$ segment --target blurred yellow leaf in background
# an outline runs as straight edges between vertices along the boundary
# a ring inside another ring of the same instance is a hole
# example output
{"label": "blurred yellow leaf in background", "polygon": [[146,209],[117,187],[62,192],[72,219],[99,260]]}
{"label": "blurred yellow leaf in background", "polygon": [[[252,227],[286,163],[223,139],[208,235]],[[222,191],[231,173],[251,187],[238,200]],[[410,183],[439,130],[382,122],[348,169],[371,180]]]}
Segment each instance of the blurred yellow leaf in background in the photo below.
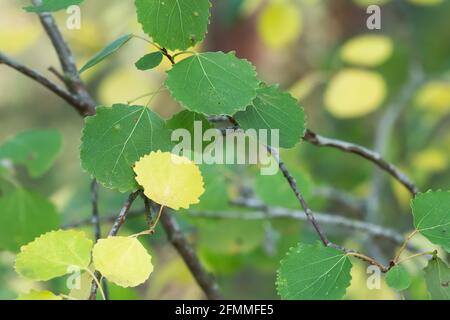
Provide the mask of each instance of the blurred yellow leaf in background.
{"label": "blurred yellow leaf in background", "polygon": [[[99,87],[99,96],[100,104],[111,105],[118,103],[126,103],[131,100],[144,94],[157,90],[158,88],[156,83],[149,75],[131,67],[121,68],[114,71],[106,77]],[[144,104],[150,99],[146,97],[136,101],[133,103]]]}
{"label": "blurred yellow leaf in background", "polygon": [[448,162],[448,155],[446,151],[439,149],[435,149],[432,148],[422,151],[414,156],[412,160],[413,166],[415,169],[423,171],[429,173],[438,172],[443,170],[447,168]]}
{"label": "blurred yellow leaf in background", "polygon": [[135,164],[134,170],[136,174],[136,180],[144,189],[144,194],[150,199],[160,204],[176,210],[183,208],[188,209],[191,204],[199,203],[199,198],[204,192],[204,184],[202,175],[197,165],[187,158],[178,156],[169,152],[165,152],[157,151],[143,157]]}
{"label": "blurred yellow leaf in background", "polygon": [[393,42],[389,37],[381,35],[369,35],[362,35],[352,38],[345,43],[340,50],[340,56],[342,60],[350,64],[372,67],[380,65],[387,61],[392,56],[393,50]]}
{"label": "blurred yellow leaf in background", "polygon": [[18,8],[13,6],[9,7],[8,4],[2,4],[2,8],[0,11],[0,50],[6,53],[6,54],[15,55],[19,54],[30,48],[37,40],[41,34],[41,30],[38,26],[37,21],[34,24],[34,20],[27,19],[27,15],[23,15],[23,12],[17,13]]}
{"label": "blurred yellow leaf in background", "polygon": [[303,100],[311,94],[313,90],[325,80],[324,73],[314,72],[306,75],[292,85],[289,90],[289,93],[299,100]]}
{"label": "blurred yellow leaf in background", "polygon": [[440,114],[448,112],[450,109],[450,83],[441,81],[431,81],[426,84],[420,89],[415,98],[415,103],[418,107],[431,110],[436,112]]}
{"label": "blurred yellow leaf in background", "polygon": [[261,38],[267,46],[276,49],[286,46],[296,41],[301,35],[303,28],[303,21],[301,12],[299,7],[287,1],[280,0],[269,3],[264,9],[259,18],[258,25],[258,31]]}
{"label": "blurred yellow leaf in background", "polygon": [[386,97],[387,91],[385,81],[379,73],[358,69],[344,69],[334,76],[331,80],[325,94],[325,104],[329,112],[337,118],[353,118],[366,115],[378,109]]}

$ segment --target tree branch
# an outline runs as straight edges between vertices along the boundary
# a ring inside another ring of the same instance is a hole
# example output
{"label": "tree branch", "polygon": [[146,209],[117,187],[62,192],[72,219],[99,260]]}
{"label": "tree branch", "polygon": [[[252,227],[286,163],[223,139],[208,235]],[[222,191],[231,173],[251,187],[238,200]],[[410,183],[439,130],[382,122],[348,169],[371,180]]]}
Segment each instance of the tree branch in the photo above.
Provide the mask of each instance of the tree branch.
{"label": "tree branch", "polygon": [[310,130],[306,130],[304,140],[314,145],[321,147],[332,147],[348,153],[352,153],[360,156],[370,161],[391,175],[407,188],[414,197],[419,191],[410,178],[400,171],[397,167],[383,159],[381,155],[378,153],[361,146],[351,143],[334,139],[323,137],[315,133]]}
{"label": "tree branch", "polygon": [[70,105],[75,108],[80,115],[85,116],[85,111],[89,106],[75,95],[69,92],[44,76],[38,72],[16,61],[11,58],[0,52],[0,64],[4,64],[12,68],[28,77],[42,85],[66,101]]}
{"label": "tree branch", "polygon": [[165,209],[161,217],[161,223],[166,233],[169,240],[183,259],[197,282],[204,292],[207,298],[211,300],[224,300],[219,290],[219,287],[212,275],[205,270],[196,253],[182,232],[174,217]]}
{"label": "tree branch", "polygon": [[[83,111],[84,116],[95,114],[95,103],[81,79],[77,69],[74,57],[70,49],[64,40],[60,31],[53,17],[50,13],[39,13],[38,15],[41,23],[53,45],[58,56],[62,69],[64,72],[64,79],[67,87],[70,92],[78,97],[84,103],[85,107]],[[37,6],[42,4],[42,0],[32,0],[32,3]]]}

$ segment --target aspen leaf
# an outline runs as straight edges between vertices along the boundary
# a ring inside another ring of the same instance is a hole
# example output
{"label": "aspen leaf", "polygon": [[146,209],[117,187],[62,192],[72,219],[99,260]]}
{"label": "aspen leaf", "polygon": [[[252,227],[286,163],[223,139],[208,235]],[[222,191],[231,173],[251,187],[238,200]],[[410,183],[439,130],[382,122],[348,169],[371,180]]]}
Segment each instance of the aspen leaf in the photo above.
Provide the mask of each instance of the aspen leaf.
{"label": "aspen leaf", "polygon": [[51,292],[46,290],[45,291],[41,291],[31,290],[30,292],[26,294],[22,294],[17,297],[17,300],[63,300],[62,297],[58,296]]}
{"label": "aspen leaf", "polygon": [[425,279],[427,284],[427,288],[430,295],[431,299],[436,300],[450,300],[450,269],[448,265],[442,260],[439,257],[435,256],[429,262],[427,266],[424,270],[425,274]]}
{"label": "aspen leaf", "polygon": [[209,115],[233,115],[235,112],[244,110],[253,100],[256,96],[256,91],[259,84],[254,66],[246,60],[238,59],[234,53],[212,52],[205,52],[207,53],[196,54],[175,64],[168,74],[165,84],[170,91],[172,96],[188,110]]}
{"label": "aspen leaf", "polygon": [[329,247],[325,247],[319,243],[315,245],[300,244],[290,250],[282,261],[277,274],[277,290],[282,299],[297,299],[301,300],[318,299],[318,300],[339,299],[343,298],[346,292],[346,288],[350,285],[352,264],[347,256],[343,253]]}
{"label": "aspen leaf", "polygon": [[358,69],[344,69],[333,77],[329,84],[325,94],[325,104],[329,112],[337,118],[353,118],[366,115],[376,110],[382,103],[386,96],[387,90],[385,82],[381,75],[377,73]]}
{"label": "aspen leaf", "polygon": [[273,2],[267,5],[262,12],[258,22],[258,31],[261,38],[266,45],[272,48],[280,48],[290,44],[299,38],[303,29],[303,20],[300,8],[296,5],[287,1],[279,1],[277,2]]}
{"label": "aspen leaf", "polygon": [[195,204],[199,202],[199,198],[204,192],[204,184],[202,175],[197,165],[187,158],[178,156],[167,152],[157,151],[143,157],[135,164],[134,170],[136,174],[136,180],[144,189],[144,193],[147,197],[160,204],[171,208],[177,210],[181,208],[188,209],[191,204]]}
{"label": "aspen leaf", "polygon": [[83,168],[90,173],[101,183],[106,187],[116,189],[122,192],[138,190],[138,185],[134,178],[132,165],[142,156],[154,150],[171,150],[170,132],[167,128],[164,121],[156,114],[144,106],[135,106],[116,104],[111,107],[97,107],[97,114],[86,119],[80,150],[81,163]]}
{"label": "aspen leaf", "polygon": [[110,281],[122,287],[134,287],[146,281],[153,270],[153,266],[151,262],[151,257],[138,239],[131,237],[111,237],[99,240],[94,247],[93,252],[93,262],[96,269]]}
{"label": "aspen leaf", "polygon": [[41,234],[58,228],[59,222],[59,217],[53,204],[39,194],[33,193],[21,188],[18,188],[0,198],[0,249],[5,249],[15,252],[19,251],[20,247],[28,243]]}
{"label": "aspen leaf", "polygon": [[32,177],[36,178],[41,176],[52,166],[60,152],[62,144],[62,137],[56,130],[27,130],[16,135],[6,140],[0,147],[0,160],[9,160],[18,165],[24,165]]}
{"label": "aspen leaf", "polygon": [[447,252],[450,252],[450,192],[441,191],[429,192],[418,194],[411,202],[415,228],[430,241],[434,244],[442,246]]}
{"label": "aspen leaf", "polygon": [[210,4],[209,0],[163,0],[135,0],[135,4],[137,11],[138,20],[142,26],[144,32],[153,38],[153,40],[161,46],[171,50],[179,49],[184,50],[203,40],[206,33],[210,14]]}
{"label": "aspen leaf", "polygon": [[268,130],[267,136],[269,143],[272,141],[271,130],[278,130],[279,138],[279,146],[285,148],[291,148],[301,141],[304,134],[305,126],[305,117],[303,109],[298,103],[299,102],[288,93],[283,92],[276,86],[264,86],[257,90],[257,95],[252,104],[248,106],[246,110],[236,113],[234,117],[239,124],[243,129]]}
{"label": "aspen leaf", "polygon": [[385,279],[388,286],[394,289],[399,291],[406,290],[411,284],[411,279],[409,274],[406,269],[402,266],[396,266],[389,270],[389,271],[386,275]]}
{"label": "aspen leaf", "polygon": [[64,231],[59,230],[46,233],[37,238],[32,242],[22,247],[21,252],[17,255],[15,267],[17,272],[21,275],[27,278],[38,281],[46,281],[74,271],[70,268],[77,267],[81,269],[86,269],[90,263],[91,257],[92,241],[82,232],[71,230]]}
{"label": "aspen leaf", "polygon": [[375,35],[370,34],[366,35],[361,35],[353,38],[346,42],[341,49],[340,52],[341,59],[346,62],[352,64],[370,67],[374,67],[382,64],[392,56],[393,50],[393,42],[389,37],[381,35]]}

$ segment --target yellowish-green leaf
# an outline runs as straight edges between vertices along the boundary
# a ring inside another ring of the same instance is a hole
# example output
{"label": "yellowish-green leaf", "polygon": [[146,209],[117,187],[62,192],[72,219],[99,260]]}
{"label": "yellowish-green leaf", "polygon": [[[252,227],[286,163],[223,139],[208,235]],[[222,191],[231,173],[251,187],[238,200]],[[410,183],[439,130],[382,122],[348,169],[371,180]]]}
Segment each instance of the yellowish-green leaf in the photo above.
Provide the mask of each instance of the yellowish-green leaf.
{"label": "yellowish-green leaf", "polygon": [[26,294],[22,294],[17,297],[17,300],[62,300],[62,297],[58,296],[53,293],[49,291],[41,291],[31,290],[30,292]]}
{"label": "yellowish-green leaf", "polygon": [[199,197],[204,193],[203,178],[197,165],[187,158],[178,156],[167,152],[157,152],[153,152],[141,158],[135,165],[134,170],[136,174],[136,181],[144,188],[144,192],[147,197],[160,204],[176,210],[183,208],[187,209],[191,204],[195,204],[199,202]]}
{"label": "yellowish-green leaf", "polygon": [[433,111],[439,114],[443,114],[450,111],[450,82],[440,81],[430,81],[423,86],[418,92],[416,96],[414,101],[417,106],[422,109]]}
{"label": "yellowish-green leaf", "polygon": [[151,262],[151,257],[138,239],[131,237],[110,237],[98,241],[93,250],[93,260],[95,268],[110,281],[122,287],[134,287],[146,281],[153,270],[153,266]]}
{"label": "yellowish-green leaf", "polygon": [[329,112],[337,118],[354,118],[366,115],[378,109],[383,102],[387,94],[387,90],[385,82],[381,75],[377,73],[358,69],[344,69],[334,76],[330,82],[325,94],[325,104]]}
{"label": "yellowish-green leaf", "polygon": [[382,64],[388,60],[392,56],[393,50],[393,41],[387,36],[371,34],[357,36],[351,39],[344,44],[340,51],[340,55],[342,60],[350,64],[352,64],[370,67],[374,67]]}
{"label": "yellowish-green leaf", "polygon": [[431,148],[422,151],[414,156],[412,160],[413,168],[424,172],[431,173],[438,172],[446,169],[449,161],[448,156],[448,152],[440,149]]}
{"label": "yellowish-green leaf", "polygon": [[21,275],[27,278],[38,281],[46,281],[73,272],[74,268],[86,269],[90,263],[91,257],[92,241],[82,232],[71,230],[64,231],[59,230],[46,233],[37,238],[32,242],[21,248],[21,252],[17,255],[15,267],[16,271]]}
{"label": "yellowish-green leaf", "polygon": [[261,38],[268,47],[275,48],[280,48],[290,44],[297,40],[301,35],[303,28],[303,18],[299,7],[295,3],[288,1],[277,1],[271,3],[265,7],[258,21],[258,31]]}

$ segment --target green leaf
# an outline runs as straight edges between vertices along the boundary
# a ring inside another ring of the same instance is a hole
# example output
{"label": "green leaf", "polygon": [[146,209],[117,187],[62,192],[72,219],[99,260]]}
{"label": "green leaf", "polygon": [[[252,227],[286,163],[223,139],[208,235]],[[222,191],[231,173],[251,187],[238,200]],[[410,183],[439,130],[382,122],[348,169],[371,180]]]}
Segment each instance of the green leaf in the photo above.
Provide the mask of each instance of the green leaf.
{"label": "green leaf", "polygon": [[58,296],[51,292],[46,290],[44,291],[40,291],[32,290],[27,294],[22,294],[17,297],[17,300],[63,300],[62,297]]}
{"label": "green leaf", "polygon": [[135,191],[139,188],[133,170],[133,164],[143,156],[153,151],[170,151],[172,144],[170,138],[171,134],[164,121],[156,114],[144,106],[133,106],[117,104],[111,108],[102,106],[97,108],[97,114],[86,119],[80,151],[82,167],[106,187],[119,190],[121,192]]}
{"label": "green leaf", "polygon": [[118,50],[132,38],[134,36],[131,34],[125,34],[127,35],[123,35],[117,39],[112,42],[104,48],[93,57],[81,68],[79,72],[80,74],[87,70],[88,69],[96,65],[106,58],[114,53]]}
{"label": "green leaf", "polygon": [[350,285],[352,264],[346,255],[332,248],[323,246],[322,244],[312,245],[299,244],[297,247],[291,249],[283,260],[277,274],[277,290],[282,299],[312,300],[339,299],[343,298],[346,292],[346,288]]}
{"label": "green leaf", "polygon": [[62,144],[62,139],[60,134],[54,130],[31,130],[22,132],[4,142],[0,147],[0,160],[9,160],[15,164],[24,165],[27,169],[32,177],[38,177],[42,175],[52,166],[60,151]]}
{"label": "green leaf", "polygon": [[110,237],[98,241],[93,250],[93,260],[95,268],[104,276],[109,280],[122,287],[134,287],[146,281],[153,270],[153,266],[151,262],[151,257],[141,243],[134,237]]}
{"label": "green leaf", "polygon": [[401,291],[407,289],[411,284],[411,279],[409,274],[405,268],[401,266],[396,266],[391,269],[388,272],[385,279],[388,286],[396,290]]}
{"label": "green leaf", "polygon": [[256,96],[256,92],[259,82],[256,77],[255,69],[248,61],[237,58],[233,53],[211,52],[194,55],[179,62],[168,72],[168,77],[166,81],[166,85],[171,92],[172,96],[187,109],[193,111],[209,115],[233,115],[235,112],[243,110],[251,103]]}
{"label": "green leaf", "polygon": [[65,9],[73,5],[77,5],[81,4],[84,0],[42,0],[42,4],[38,6],[34,6],[34,5],[24,7],[23,9],[28,12],[40,13],[47,12],[53,12]]}
{"label": "green leaf", "polygon": [[[188,131],[191,137],[189,150],[193,151],[197,148],[199,152],[203,152],[204,148],[212,142],[203,141],[203,133],[207,130],[213,128],[213,127],[204,115],[186,110],[184,110],[176,114],[170,119],[166,122],[169,129],[174,130],[180,129],[184,129]],[[196,133],[195,131],[195,121],[201,126],[201,131],[199,126]],[[180,139],[179,142],[185,144],[186,142]],[[197,137],[198,143],[196,140]],[[197,147],[194,146],[197,144]]]}
{"label": "green leaf", "polygon": [[[256,195],[266,204],[270,206],[276,206],[295,209],[298,209],[300,204],[294,193],[293,193],[283,174],[279,171],[274,175],[257,175],[255,178],[254,187]],[[296,180],[297,184],[303,195],[307,199],[311,196],[312,190],[312,186],[309,177],[299,170],[294,168],[291,173]]]}
{"label": "green leaf", "polygon": [[152,69],[158,66],[161,62],[163,58],[162,52],[158,51],[146,55],[139,59],[135,64],[136,68],[140,70],[147,70]]}
{"label": "green leaf", "polygon": [[443,261],[439,257],[435,256],[429,262],[427,266],[424,270],[425,274],[425,278],[427,285],[428,291],[432,300],[450,300],[450,269],[448,265]]}
{"label": "green leaf", "polygon": [[75,268],[85,269],[89,266],[91,258],[92,241],[82,232],[71,230],[64,231],[59,230],[46,233],[37,238],[32,242],[21,248],[21,252],[17,255],[15,267],[16,271],[21,275],[27,278],[38,281],[46,281],[73,272]]}
{"label": "green leaf", "polygon": [[146,33],[157,43],[161,46],[168,49],[173,50],[179,49],[184,50],[203,40],[206,33],[210,14],[210,4],[209,0],[146,0],[136,0],[135,3],[137,11],[138,20],[141,24],[145,33]]}
{"label": "green leaf", "polygon": [[426,193],[420,193],[411,203],[415,226],[418,231],[434,244],[442,246],[447,252],[450,252],[450,192],[439,191],[433,192],[430,191]]}
{"label": "green leaf", "polygon": [[304,134],[305,126],[305,117],[303,109],[299,106],[297,100],[287,93],[281,92],[277,86],[263,86],[257,90],[257,95],[250,106],[244,111],[236,113],[234,117],[239,124],[243,129],[264,129],[268,130],[268,141],[271,141],[271,135],[270,130],[279,129],[279,146],[283,148],[292,148],[301,140]]}
{"label": "green leaf", "polygon": [[4,249],[15,252],[19,251],[21,246],[29,242],[41,234],[51,230],[57,229],[59,225],[59,217],[53,205],[48,200],[37,194],[19,188],[0,198],[0,206],[1,210],[0,219],[0,249]]}

